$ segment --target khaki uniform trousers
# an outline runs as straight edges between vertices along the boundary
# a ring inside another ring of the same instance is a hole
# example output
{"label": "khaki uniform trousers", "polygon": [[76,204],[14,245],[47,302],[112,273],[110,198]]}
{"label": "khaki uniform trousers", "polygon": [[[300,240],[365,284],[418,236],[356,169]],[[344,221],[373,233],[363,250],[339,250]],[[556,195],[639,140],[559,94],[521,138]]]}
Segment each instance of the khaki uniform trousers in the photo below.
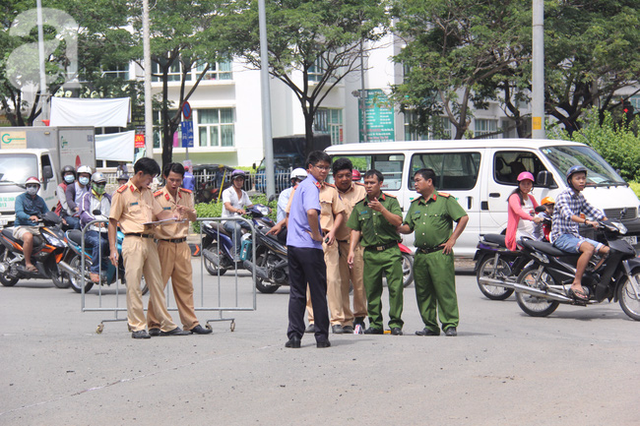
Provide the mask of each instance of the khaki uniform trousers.
{"label": "khaki uniform trousers", "polygon": [[125,277],[127,284],[127,311],[128,323],[132,331],[138,331],[146,329],[146,323],[140,285],[141,278],[143,274],[149,288],[150,298],[153,303],[154,313],[158,319],[162,331],[172,331],[176,326],[167,310],[161,275],[161,268],[156,245],[153,239],[134,236],[125,236],[122,246],[122,253],[125,270]]}
{"label": "khaki uniform trousers", "polygon": [[[159,240],[157,248],[161,266],[161,271],[163,286],[165,289],[170,277],[171,279],[173,292],[179,314],[184,330],[190,330],[199,324],[194,308],[191,256],[190,248],[186,242],[175,243]],[[159,323],[154,313],[152,300],[150,300],[148,309],[147,322],[149,328],[159,328]]]}
{"label": "khaki uniform trousers", "polygon": [[[355,318],[363,318],[368,317],[366,293],[364,286],[363,272],[364,274],[363,247],[358,244],[354,252],[354,258],[353,267],[350,269],[347,261],[351,244],[347,241],[339,241],[340,263],[340,273],[343,292],[343,300],[347,301],[347,308],[346,312],[352,313],[351,318],[346,318],[347,323]],[[349,281],[353,287],[353,311],[349,310]],[[346,296],[344,296],[344,291],[346,291]]]}
{"label": "khaki uniform trousers", "polygon": [[[353,314],[350,309],[349,300],[349,284],[347,280],[346,284],[341,280],[340,271],[340,254],[337,241],[330,245],[323,243],[324,258],[326,266],[327,284],[327,297],[330,314],[330,325],[353,325]],[[313,323],[314,319],[309,290],[307,286],[307,301],[306,305],[309,323]]]}

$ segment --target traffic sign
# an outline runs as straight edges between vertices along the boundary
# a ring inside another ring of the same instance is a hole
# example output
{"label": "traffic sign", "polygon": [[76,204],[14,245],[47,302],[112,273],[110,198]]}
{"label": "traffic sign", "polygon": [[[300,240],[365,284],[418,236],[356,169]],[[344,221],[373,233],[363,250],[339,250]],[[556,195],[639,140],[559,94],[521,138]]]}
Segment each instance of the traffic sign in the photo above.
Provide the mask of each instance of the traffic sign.
{"label": "traffic sign", "polygon": [[189,121],[181,121],[181,126],[182,148],[192,148],[194,145],[193,121],[189,120]]}
{"label": "traffic sign", "polygon": [[191,120],[192,110],[189,103],[186,100],[183,104],[182,109],[184,120]]}

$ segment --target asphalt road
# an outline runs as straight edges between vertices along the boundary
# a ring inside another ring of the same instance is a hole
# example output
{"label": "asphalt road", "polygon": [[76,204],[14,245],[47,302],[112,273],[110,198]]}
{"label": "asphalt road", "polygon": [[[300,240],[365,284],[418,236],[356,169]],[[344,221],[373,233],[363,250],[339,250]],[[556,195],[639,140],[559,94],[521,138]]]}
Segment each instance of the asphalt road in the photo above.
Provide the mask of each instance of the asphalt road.
{"label": "asphalt road", "polygon": [[[285,349],[288,291],[285,287],[270,295],[257,294],[257,312],[226,312],[222,316],[235,318],[235,332],[230,331],[230,322],[212,322],[213,336],[159,337],[141,341],[131,339],[124,322],[106,323],[102,335],[94,332],[101,320],[114,317],[111,312],[81,312],[80,295],[56,288],[46,281],[20,282],[13,288],[0,287],[0,425],[515,425],[639,425],[638,403],[640,324],[628,319],[616,303],[583,308],[562,306],[549,318],[530,318],[520,311],[513,297],[503,302],[486,300],[478,290],[473,275],[457,276],[461,321],[458,338],[413,336],[413,331],[423,328],[417,310],[413,285],[405,290],[405,336],[331,335],[332,348],[316,349],[312,336],[305,336],[301,350]],[[197,298],[197,304],[252,307],[251,281],[244,275],[237,280],[224,276],[219,286],[208,274],[204,283],[205,299]],[[110,307],[116,300],[113,289],[104,289],[102,307]],[[87,297],[87,306],[99,307],[99,297],[94,289]],[[198,312],[201,322],[221,316],[218,312]]]}

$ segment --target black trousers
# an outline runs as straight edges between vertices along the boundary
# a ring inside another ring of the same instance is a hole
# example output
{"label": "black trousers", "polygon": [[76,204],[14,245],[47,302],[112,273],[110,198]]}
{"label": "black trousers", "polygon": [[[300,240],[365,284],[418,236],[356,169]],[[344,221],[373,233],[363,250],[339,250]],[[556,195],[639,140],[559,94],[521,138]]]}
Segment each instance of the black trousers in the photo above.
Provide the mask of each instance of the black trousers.
{"label": "black trousers", "polygon": [[326,270],[323,250],[317,249],[288,246],[288,259],[290,283],[290,291],[288,315],[289,323],[287,335],[290,339],[294,336],[302,338],[305,328],[304,316],[306,305],[306,290],[308,282],[314,315],[315,337],[317,342],[328,340],[329,320],[326,295],[327,291]]}

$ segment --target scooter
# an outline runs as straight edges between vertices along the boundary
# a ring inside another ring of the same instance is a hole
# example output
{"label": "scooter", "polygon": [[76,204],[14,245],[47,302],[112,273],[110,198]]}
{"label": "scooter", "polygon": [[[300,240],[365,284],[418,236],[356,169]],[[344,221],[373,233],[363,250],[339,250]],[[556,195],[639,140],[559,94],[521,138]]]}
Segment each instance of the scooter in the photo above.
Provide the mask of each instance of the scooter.
{"label": "scooter", "polygon": [[[615,221],[598,221],[598,228],[602,233],[598,240],[610,246],[610,253],[599,265],[593,258],[582,278],[582,287],[588,295],[588,300],[582,301],[572,296],[569,291],[576,272],[576,263],[579,255],[567,253],[559,250],[549,243],[524,239],[522,252],[532,261],[519,275],[517,281],[514,285],[518,305],[528,315],[536,317],[545,317],[554,312],[561,303],[584,306],[599,303],[605,300],[618,301],[623,311],[632,319],[640,322],[640,260],[631,244],[622,237],[627,231],[622,223]],[[504,280],[494,279],[493,285],[504,285]]]}
{"label": "scooter", "polygon": [[40,234],[33,239],[32,261],[37,271],[28,271],[25,267],[23,248],[23,241],[13,237],[13,228],[4,228],[1,233],[0,258],[0,281],[3,286],[13,286],[21,279],[51,279],[55,286],[59,288],[67,288],[69,284],[64,275],[58,267],[58,263],[63,259],[68,247],[61,227],[62,219],[53,212],[48,212],[41,216],[42,224],[39,228]]}
{"label": "scooter", "polygon": [[[91,249],[86,244],[84,253],[82,250],[82,231],[73,229],[75,230],[68,230],[65,234],[67,242],[69,246],[69,250],[63,261],[61,261],[59,265],[68,275],[71,287],[76,293],[81,293],[83,284],[85,294],[92,289],[94,285],[90,278],[90,268],[92,264]],[[100,285],[110,285],[114,283],[119,276],[122,285],[126,285],[124,266],[122,256],[122,243],[124,239],[124,233],[118,228],[116,242],[119,255],[119,263],[117,273],[115,267],[111,262],[109,258],[109,252],[103,253],[102,264],[102,270],[100,274]],[[143,275],[141,279],[142,295],[146,294],[149,291]],[[81,270],[82,264],[82,255],[85,258],[84,271]],[[102,237],[107,238],[106,232]]]}

